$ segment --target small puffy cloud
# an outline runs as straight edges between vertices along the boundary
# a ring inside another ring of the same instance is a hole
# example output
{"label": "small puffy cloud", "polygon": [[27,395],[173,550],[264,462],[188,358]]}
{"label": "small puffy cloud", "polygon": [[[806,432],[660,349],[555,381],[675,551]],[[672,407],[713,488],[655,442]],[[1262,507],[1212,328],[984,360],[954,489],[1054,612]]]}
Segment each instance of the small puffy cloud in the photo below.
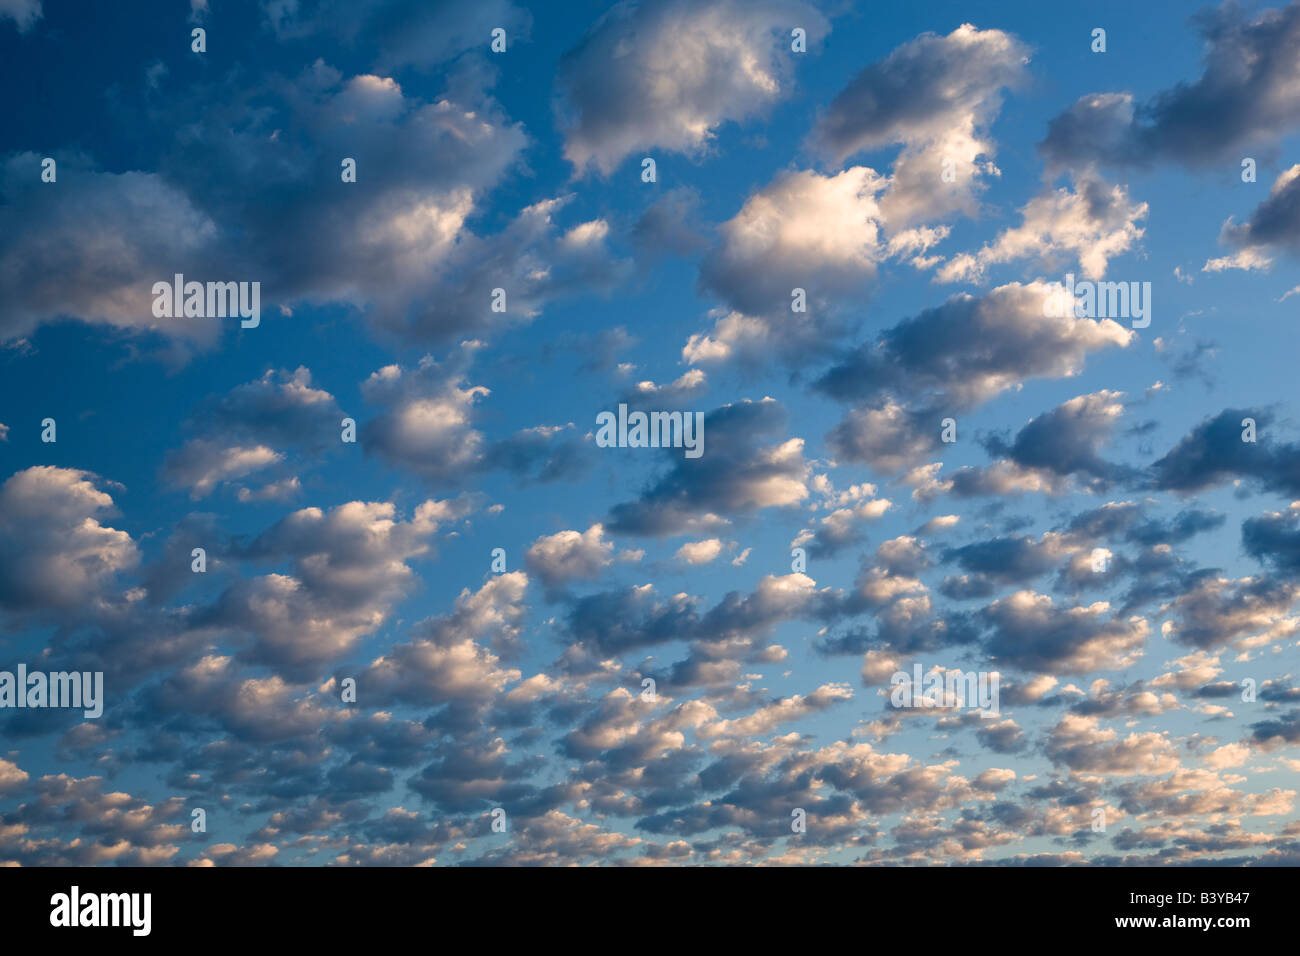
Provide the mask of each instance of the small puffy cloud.
{"label": "small puffy cloud", "polygon": [[203,439],[193,439],[185,443],[179,450],[168,455],[163,467],[163,476],[170,484],[191,489],[191,498],[197,499],[207,497],[217,486],[246,476],[281,461],[284,456],[266,445],[241,446]]}
{"label": "small puffy cloud", "polygon": [[717,127],[728,121],[741,121],[770,106],[787,93],[792,81],[788,45],[791,26],[805,28],[810,45],[819,41],[830,31],[826,19],[811,5],[795,0],[704,0],[648,0],[640,4],[620,3],[604,14],[560,64],[558,82],[564,95],[565,157],[581,171],[592,165],[606,176],[629,154],[659,150],[697,155],[707,148]]}
{"label": "small puffy cloud", "polygon": [[465,342],[460,351],[441,363],[426,355],[414,368],[392,365],[377,370],[361,385],[365,401],[382,408],[376,417],[358,426],[358,433],[364,450],[435,484],[457,485],[477,474],[499,468],[530,479],[548,481],[576,472],[585,466],[582,442],[572,425],[540,425],[491,442],[474,424],[477,404],[491,393],[486,387],[470,385],[467,380],[469,363],[481,343]]}
{"label": "small puffy cloud", "polygon": [[21,789],[30,779],[30,774],[23,770],[13,762],[0,758],[0,795],[5,795]]}
{"label": "small puffy cloud", "polygon": [[767,733],[781,724],[801,719],[812,714],[824,711],[840,701],[851,699],[854,694],[847,684],[824,684],[806,696],[797,695],[777,700],[750,714],[740,718],[719,721],[700,727],[700,735],[706,739],[730,736],[754,737]]}
{"label": "small puffy cloud", "polygon": [[484,387],[466,385],[464,378],[464,362],[442,366],[426,356],[415,369],[405,369],[397,365],[387,366],[372,373],[362,386],[362,394],[370,403],[383,405],[385,410],[359,430],[363,447],[397,465],[429,478],[453,478],[479,462],[483,455],[484,438],[472,425],[472,407],[490,391]]}
{"label": "small puffy cloud", "polygon": [[706,374],[702,369],[692,368],[685,372],[674,381],[660,385],[650,380],[639,381],[634,387],[622,400],[629,406],[647,408],[652,407],[657,410],[678,406],[700,395],[706,388]]}
{"label": "small puffy cloud", "polygon": [[526,566],[548,587],[560,586],[574,580],[595,578],[612,560],[615,546],[604,538],[604,526],[596,522],[584,532],[567,530],[538,538],[525,553]]}
{"label": "small puffy cloud", "polygon": [[1175,687],[1181,690],[1190,690],[1208,683],[1223,672],[1218,656],[1199,650],[1170,662],[1170,670],[1151,680],[1148,685],[1154,688]]}
{"label": "small puffy cloud", "polygon": [[958,295],[886,330],[877,342],[862,346],[818,380],[819,389],[840,400],[872,399],[891,393],[913,396],[935,396],[937,404],[957,409],[977,405],[1033,377],[1063,378],[1078,374],[1088,354],[1103,348],[1128,345],[1134,334],[1110,319],[1043,316],[1044,300],[1059,290],[1059,285],[1036,282],[1025,285],[1014,283],[1001,286],[980,297]]}
{"label": "small puffy cloud", "polygon": [[282,448],[291,447],[319,452],[338,441],[342,412],[333,395],[313,384],[311,370],[301,366],[292,371],[287,369],[269,370],[258,379],[238,386],[228,393],[204,404],[194,415],[192,423],[201,427],[205,434],[219,433],[223,436]]}
{"label": "small puffy cloud", "polygon": [[802,529],[799,534],[791,543],[791,548],[807,546],[808,556],[813,558],[832,557],[846,548],[862,543],[866,536],[862,526],[864,522],[880,518],[892,505],[888,499],[876,499],[863,502],[851,507],[838,508],[818,520],[813,527]]}
{"label": "small puffy cloud", "polygon": [[[1273,413],[1263,409],[1229,408],[1202,421],[1181,439],[1162,457],[1150,466],[1154,486],[1160,490],[1189,494],[1239,479],[1255,483],[1267,490],[1300,499],[1300,443],[1277,441],[1272,436]],[[1248,419],[1254,422],[1258,438],[1256,442],[1243,441]]]}
{"label": "small puffy cloud", "polygon": [[667,191],[643,212],[633,228],[631,238],[640,251],[652,257],[668,254],[685,256],[699,251],[706,243],[703,228],[697,221],[699,207],[702,197],[698,191],[690,187],[676,187]]}
{"label": "small puffy cloud", "polygon": [[677,551],[675,556],[678,560],[690,565],[697,565],[706,564],[714,560],[721,552],[723,546],[721,541],[715,538],[685,543]]}
{"label": "small puffy cloud", "polygon": [[1300,595],[1300,585],[1293,581],[1264,577],[1227,578],[1219,576],[1203,576],[1171,602],[1168,610],[1169,618],[1164,628],[1167,637],[1176,643],[1189,647],[1211,650],[1245,638],[1251,643],[1262,643],[1293,637],[1300,626],[1300,620],[1290,615],[1290,609]]}
{"label": "small puffy cloud", "polygon": [[1010,443],[994,438],[987,440],[985,445],[991,453],[1004,456],[1019,469],[1046,472],[1055,477],[1075,476],[1085,486],[1100,490],[1112,482],[1132,475],[1131,469],[1103,460],[1099,454],[1101,447],[1108,443],[1123,413],[1122,393],[1104,390],[1092,394],[1078,396],[1037,417],[1021,429]]}
{"label": "small puffy cloud", "polygon": [[499,650],[514,645],[526,608],[523,601],[528,579],[521,571],[493,576],[478,592],[463,590],[450,614],[422,623],[411,641],[394,645],[389,651],[374,660],[358,679],[358,689],[379,703],[402,701],[428,706],[450,703],[484,704],[505,690],[506,686],[521,679],[520,670],[500,666]]}

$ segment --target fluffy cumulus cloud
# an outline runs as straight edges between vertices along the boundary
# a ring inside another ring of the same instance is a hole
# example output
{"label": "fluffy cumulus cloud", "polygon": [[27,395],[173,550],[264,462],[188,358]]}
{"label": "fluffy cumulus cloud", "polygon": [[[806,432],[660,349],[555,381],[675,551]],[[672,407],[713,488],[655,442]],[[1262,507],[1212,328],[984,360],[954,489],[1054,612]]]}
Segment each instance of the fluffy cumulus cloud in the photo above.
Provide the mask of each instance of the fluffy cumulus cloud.
{"label": "fluffy cumulus cloud", "polygon": [[240,501],[291,500],[302,492],[300,475],[340,440],[344,414],[333,395],[313,385],[311,370],[301,366],[294,370],[269,370],[257,380],[240,385],[224,395],[211,397],[195,409],[187,426],[197,434],[167,456],[161,469],[167,482],[188,489],[194,499],[204,498],[220,487],[257,474],[261,485],[237,485],[236,494]]}
{"label": "fluffy cumulus cloud", "polygon": [[1062,607],[1055,604],[1050,596],[1030,591],[1021,591],[987,606],[981,613],[991,631],[987,647],[994,660],[1038,673],[1085,673],[1096,670],[1120,670],[1138,659],[1150,627],[1143,618],[1116,619],[1103,601],[1086,607]]}
{"label": "fluffy cumulus cloud", "polygon": [[786,174],[748,198],[738,214],[720,226],[721,242],[703,261],[699,283],[725,303],[711,333],[694,334],[683,350],[683,357],[694,363],[758,356],[775,348],[795,351],[815,348],[833,333],[838,320],[832,306],[849,297],[861,298],[869,289],[882,255],[877,196],[885,181],[871,169],[858,166],[830,176],[806,170]]}
{"label": "fluffy cumulus cloud", "polygon": [[1300,443],[1278,439],[1274,413],[1266,409],[1227,408],[1195,426],[1166,453],[1151,465],[1152,481],[1157,488],[1186,494],[1198,492],[1228,482],[1247,481],[1269,491],[1300,498]]}
{"label": "fluffy cumulus cloud", "polygon": [[572,423],[536,425],[492,441],[475,424],[477,406],[490,395],[490,389],[467,382],[471,360],[480,343],[471,342],[441,364],[427,355],[412,369],[390,364],[371,373],[361,386],[362,397],[380,409],[377,415],[359,426],[358,438],[365,451],[436,485],[459,485],[474,475],[500,468],[526,478],[547,481],[582,471],[586,450]]}
{"label": "fluffy cumulus cloud", "polygon": [[1000,30],[982,30],[965,23],[945,36],[927,34],[901,45],[887,57],[866,67],[841,91],[819,119],[812,133],[812,144],[835,161],[866,151],[902,144],[881,203],[884,216],[895,231],[910,223],[955,211],[973,213],[979,188],[986,177],[1001,175],[993,162],[995,147],[987,135],[987,126],[1000,107],[1002,90],[1022,84],[1030,54],[1019,38]]}
{"label": "fluffy cumulus cloud", "polygon": [[550,585],[562,584],[570,580],[596,577],[613,559],[614,545],[604,538],[604,527],[597,522],[584,532],[568,530],[538,538],[525,553],[525,560],[529,568],[544,582]]}
{"label": "fluffy cumulus cloud", "polygon": [[423,623],[409,642],[395,644],[391,651],[375,659],[358,679],[358,686],[381,703],[407,699],[435,705],[450,703],[470,705],[487,703],[523,676],[518,669],[502,666],[493,644],[500,650],[513,642],[525,609],[521,604],[528,577],[519,571],[494,578],[476,592],[463,591],[450,615]]}
{"label": "fluffy cumulus cloud", "polygon": [[116,574],[132,569],[140,560],[139,549],[129,533],[100,523],[115,510],[113,497],[101,488],[102,480],[87,472],[51,466],[36,466],[11,475],[0,487],[0,525],[4,531],[0,554],[0,608],[16,614],[36,613],[75,614],[90,599],[111,585]]}
{"label": "fluffy cumulus cloud", "polygon": [[0,168],[0,188],[7,200],[0,210],[0,269],[8,299],[0,331],[6,340],[28,336],[40,323],[68,317],[132,328],[157,329],[200,340],[211,339],[218,327],[208,322],[181,323],[153,317],[152,284],[169,278],[215,239],[219,228],[213,219],[194,204],[181,188],[156,173],[135,171],[116,173],[98,171],[78,157],[56,157],[57,189],[41,182],[41,157],[31,152],[9,157]]}
{"label": "fluffy cumulus cloud", "polygon": [[1074,398],[1032,420],[1018,432],[1010,444],[995,438],[986,443],[991,452],[1005,455],[1019,472],[1047,472],[1053,477],[1077,476],[1085,485],[1102,489],[1115,481],[1136,476],[1136,471],[1100,458],[1100,449],[1109,442],[1123,413],[1122,395],[1111,390]]}
{"label": "fluffy cumulus cloud", "polygon": [[212,609],[210,624],[248,633],[253,638],[245,653],[248,658],[277,668],[290,678],[305,679],[383,623],[391,606],[415,583],[415,574],[406,562],[430,551],[429,541],[450,510],[441,502],[430,500],[418,506],[409,521],[400,520],[392,503],[352,501],[327,511],[314,506],[291,513],[248,544],[240,555],[251,562],[288,562],[289,574],[277,571],[240,580],[225,591]]}
{"label": "fluffy cumulus cloud", "polygon": [[1104,277],[1109,260],[1128,251],[1143,236],[1144,228],[1138,224],[1147,217],[1148,205],[1131,201],[1125,188],[1085,174],[1078,177],[1073,188],[1057,189],[1031,199],[1023,208],[1021,225],[1002,231],[994,241],[975,252],[956,255],[937,269],[937,278],[946,282],[980,279],[992,265],[1029,259],[1038,265],[1062,272],[1076,264],[1082,276],[1091,280]]}
{"label": "fluffy cumulus cloud", "polygon": [[[693,334],[682,353],[693,364],[737,359],[751,363],[772,353],[801,357],[821,351],[848,329],[852,310],[873,290],[882,261],[902,258],[923,269],[942,259],[925,253],[948,236],[949,227],[916,225],[955,212],[974,214],[984,179],[1000,174],[991,159],[996,149],[984,130],[997,111],[1002,89],[1022,82],[1027,50],[1015,37],[997,30],[980,31],[967,23],[947,36],[920,36],[860,73],[820,117],[808,145],[837,162],[864,151],[903,144],[887,175],[861,164],[825,174],[810,169],[784,173],[749,196],[739,213],[719,227],[720,241],[701,264],[700,287],[721,299],[711,331]],[[973,271],[964,259],[948,266],[949,277]],[[1122,240],[1093,238],[1092,246],[1127,248]]]}
{"label": "fluffy cumulus cloud", "polygon": [[579,170],[590,166],[607,175],[632,152],[661,150],[695,155],[708,147],[722,123],[743,121],[769,107],[787,94],[793,81],[791,59],[787,55],[791,26],[802,27],[809,43],[815,45],[830,31],[827,20],[814,6],[795,0],[758,0],[752,3],[724,0],[697,3],[680,0],[652,0],[640,3],[620,2],[606,12],[561,62],[558,79],[565,98],[560,111],[567,115],[564,154]]}

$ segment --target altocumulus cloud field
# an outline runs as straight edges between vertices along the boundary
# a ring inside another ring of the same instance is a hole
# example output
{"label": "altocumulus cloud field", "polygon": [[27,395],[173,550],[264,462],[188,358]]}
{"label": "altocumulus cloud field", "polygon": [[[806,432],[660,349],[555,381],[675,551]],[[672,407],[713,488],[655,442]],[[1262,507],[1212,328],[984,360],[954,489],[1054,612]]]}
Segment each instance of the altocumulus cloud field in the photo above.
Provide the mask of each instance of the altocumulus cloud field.
{"label": "altocumulus cloud field", "polygon": [[1300,864],[1300,420],[1295,388],[1300,284],[1300,3],[895,4],[714,0],[552,4],[297,0],[118,4],[0,0],[0,864],[60,865]]}

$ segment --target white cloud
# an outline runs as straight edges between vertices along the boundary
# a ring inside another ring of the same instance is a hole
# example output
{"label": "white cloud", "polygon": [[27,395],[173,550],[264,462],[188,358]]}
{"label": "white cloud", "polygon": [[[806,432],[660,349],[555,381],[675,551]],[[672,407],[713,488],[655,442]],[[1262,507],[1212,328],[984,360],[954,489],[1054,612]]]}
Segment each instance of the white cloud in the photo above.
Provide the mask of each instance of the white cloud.
{"label": "white cloud", "polygon": [[746,119],[786,95],[791,83],[790,30],[795,24],[806,29],[809,43],[817,43],[830,29],[824,17],[811,6],[796,0],[648,0],[639,4],[621,3],[609,10],[561,64],[559,75],[569,117],[565,134],[564,156],[581,171],[592,165],[608,176],[624,158],[636,152],[659,150],[697,155],[706,149],[721,123]]}

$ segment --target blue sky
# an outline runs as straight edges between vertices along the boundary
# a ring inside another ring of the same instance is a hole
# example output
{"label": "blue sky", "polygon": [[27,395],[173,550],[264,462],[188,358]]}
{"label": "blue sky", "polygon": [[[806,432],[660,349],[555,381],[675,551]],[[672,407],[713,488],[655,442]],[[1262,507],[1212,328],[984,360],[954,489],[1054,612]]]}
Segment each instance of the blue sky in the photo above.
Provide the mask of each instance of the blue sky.
{"label": "blue sky", "polygon": [[[1297,857],[1300,480],[1289,327],[1300,299],[1300,5],[1034,4],[817,5],[789,0],[540,5],[281,0],[140,4],[127,13],[55,0],[2,0],[0,62],[9,92],[0,142],[0,666],[105,671],[104,717],[57,710],[0,711],[0,862],[133,864],[1286,863]],[[891,707],[890,675],[913,667],[1000,674],[1000,717]],[[705,414],[705,453],[596,446],[596,415],[619,405]],[[186,279],[260,282],[262,322],[153,316],[153,283]],[[1151,284],[1151,325],[1097,315],[1047,319],[1038,305],[1065,275]]]}

